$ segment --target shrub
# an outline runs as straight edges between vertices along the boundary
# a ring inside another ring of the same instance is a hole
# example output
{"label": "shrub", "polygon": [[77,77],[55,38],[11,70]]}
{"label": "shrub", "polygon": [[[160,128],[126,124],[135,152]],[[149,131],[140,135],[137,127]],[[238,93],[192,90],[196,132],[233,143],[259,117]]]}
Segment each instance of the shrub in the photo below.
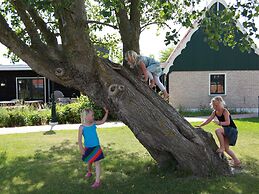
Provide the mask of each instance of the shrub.
{"label": "shrub", "polygon": [[42,124],[41,117],[39,114],[31,113],[33,114],[28,114],[26,118],[26,125],[33,126],[37,125],[41,125]]}
{"label": "shrub", "polygon": [[9,127],[13,127],[24,126],[26,125],[26,120],[23,114],[21,113],[23,112],[17,111],[13,111],[9,113],[9,117],[7,117],[7,121],[6,125]]}
{"label": "shrub", "polygon": [[0,127],[4,127],[8,125],[6,124],[7,122],[8,116],[9,118],[8,111],[6,109],[2,108],[0,108]]}
{"label": "shrub", "polygon": [[[36,110],[31,107],[27,107],[9,109],[3,108],[0,109],[0,127],[10,127],[21,126],[28,125],[26,126],[39,125],[43,125],[48,124],[51,118],[51,112],[50,107],[42,110]],[[85,96],[80,96],[76,101],[70,104],[63,105],[61,104],[57,104],[57,115],[58,123],[61,124],[72,123],[70,124],[77,123],[81,123],[80,114],[83,108],[88,108],[92,109],[95,113],[95,119],[101,119],[104,113],[103,109],[95,105],[90,99]],[[112,119],[116,118],[110,115],[108,119]]]}

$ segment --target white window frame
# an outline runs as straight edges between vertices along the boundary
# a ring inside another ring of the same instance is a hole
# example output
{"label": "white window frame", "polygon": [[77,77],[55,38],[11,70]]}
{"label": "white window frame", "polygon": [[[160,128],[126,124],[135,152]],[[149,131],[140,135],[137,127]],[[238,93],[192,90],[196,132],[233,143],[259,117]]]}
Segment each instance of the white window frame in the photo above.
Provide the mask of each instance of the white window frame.
{"label": "white window frame", "polygon": [[46,92],[47,92],[46,89],[46,78],[44,77],[16,77],[16,99],[18,99],[18,79],[43,79],[44,81],[44,103],[46,103],[46,97],[47,99]]}
{"label": "white window frame", "polygon": [[[208,92],[209,96],[226,96],[227,94],[227,74],[225,73],[209,73],[209,82],[208,80],[209,84],[209,91]],[[225,78],[224,83],[224,89],[225,91],[224,92],[226,93],[222,94],[211,94],[211,89],[210,91],[211,83],[211,76],[214,75],[224,75],[224,80]]]}

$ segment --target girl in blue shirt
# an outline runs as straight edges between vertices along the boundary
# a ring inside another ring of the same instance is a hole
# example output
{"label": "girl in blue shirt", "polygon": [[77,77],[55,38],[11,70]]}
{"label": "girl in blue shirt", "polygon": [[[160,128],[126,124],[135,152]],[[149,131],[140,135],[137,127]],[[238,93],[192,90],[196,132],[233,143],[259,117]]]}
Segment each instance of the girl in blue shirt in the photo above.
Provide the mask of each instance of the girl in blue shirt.
{"label": "girl in blue shirt", "polygon": [[[80,151],[82,155],[82,160],[87,163],[88,163],[88,171],[86,175],[86,178],[90,178],[92,175],[92,163],[94,163],[96,168],[96,179],[92,186],[92,188],[98,188],[100,185],[100,177],[101,171],[100,160],[104,158],[104,156],[102,150],[100,146],[99,140],[96,129],[96,125],[99,125],[104,124],[108,116],[108,109],[104,108],[105,112],[103,119],[99,121],[95,121],[94,118],[94,114],[93,110],[89,109],[84,109],[81,113],[81,119],[82,125],[80,125],[78,133],[78,142]],[[82,137],[84,137],[84,145],[82,142]]]}

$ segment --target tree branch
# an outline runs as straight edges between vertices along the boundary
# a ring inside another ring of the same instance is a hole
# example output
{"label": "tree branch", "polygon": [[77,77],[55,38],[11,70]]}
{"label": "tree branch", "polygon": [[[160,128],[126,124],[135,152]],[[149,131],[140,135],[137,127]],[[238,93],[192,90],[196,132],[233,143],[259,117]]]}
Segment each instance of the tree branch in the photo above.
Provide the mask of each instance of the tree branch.
{"label": "tree branch", "polygon": [[37,29],[34,23],[32,22],[30,17],[26,11],[25,7],[23,3],[23,1],[15,0],[10,1],[15,8],[18,14],[21,18],[21,19],[25,26],[26,30],[28,33],[31,39],[31,43],[33,47],[37,47],[40,48],[44,47],[44,44],[43,44],[37,31]]}
{"label": "tree branch", "polygon": [[102,22],[92,20],[88,20],[87,19],[86,24],[98,24],[103,25],[116,29],[118,29],[118,27],[114,25],[109,24]]}
{"label": "tree branch", "polygon": [[74,66],[81,72],[85,72],[92,73],[94,69],[93,63],[95,52],[90,40],[89,34],[89,30],[88,25],[85,24],[86,19],[85,6],[85,0],[77,0],[69,1],[69,4],[65,4],[63,0],[57,0],[52,2],[55,8],[55,15],[59,18],[60,31],[62,42],[63,50],[68,63]]}
{"label": "tree branch", "polygon": [[142,33],[145,29],[147,27],[151,25],[158,24],[156,25],[162,24],[160,25],[166,26],[170,29],[172,28],[165,22],[150,22],[148,23],[147,23],[142,26],[141,27],[141,31]]}
{"label": "tree branch", "polygon": [[[23,60],[29,64],[32,69],[38,69],[38,71],[40,71],[44,72],[47,67],[45,67],[41,65],[46,63],[46,62],[42,60],[42,55],[35,51],[23,42],[9,26],[2,14],[0,14],[0,42],[10,49],[13,52]],[[38,60],[33,60],[36,59]]]}
{"label": "tree branch", "polygon": [[52,46],[57,47],[58,44],[55,33],[51,32],[50,28],[49,30],[46,23],[45,22],[34,9],[30,6],[31,7],[27,7],[29,8],[27,9],[30,15],[34,21],[39,30],[41,31],[44,36],[47,43]]}
{"label": "tree branch", "polygon": [[132,24],[136,27],[139,27],[140,25],[140,18],[141,16],[139,8],[140,2],[140,0],[131,0],[130,9],[130,20]]}
{"label": "tree branch", "polygon": [[0,12],[0,42],[8,48],[20,58],[24,61],[35,71],[41,74],[58,83],[62,83],[64,85],[71,86],[71,80],[73,80],[73,76],[69,75],[72,77],[67,76],[67,71],[63,77],[58,77],[55,72],[58,67],[67,68],[68,66],[68,62],[63,59],[57,59],[57,57],[53,58],[52,56],[45,57],[47,56],[42,54],[46,51],[44,50],[38,50],[40,49],[35,50],[22,41],[16,34],[9,26],[3,15]]}

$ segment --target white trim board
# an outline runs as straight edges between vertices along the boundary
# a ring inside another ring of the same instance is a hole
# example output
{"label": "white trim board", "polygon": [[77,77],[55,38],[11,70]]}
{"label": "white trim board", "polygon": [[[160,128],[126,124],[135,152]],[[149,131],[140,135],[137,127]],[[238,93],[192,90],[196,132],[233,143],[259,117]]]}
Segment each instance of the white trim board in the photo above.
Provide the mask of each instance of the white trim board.
{"label": "white trim board", "polygon": [[0,65],[0,71],[28,71],[33,70],[26,64],[15,64],[11,65]]}
{"label": "white trim board", "polygon": [[[200,20],[206,17],[205,16],[203,13],[203,16],[194,22],[193,27],[194,28],[189,28],[187,32],[180,42],[179,42],[174,50],[169,57],[166,62],[166,66],[164,68],[163,72],[166,74],[168,74],[170,67],[174,65],[173,63],[177,56],[179,56],[184,48],[185,48],[187,44],[191,39],[192,35],[199,29],[199,20]],[[218,2],[220,3],[227,8],[228,7],[227,3],[223,0],[212,0],[208,6],[207,5],[207,9],[210,9],[212,6],[213,5]],[[238,20],[236,24],[239,29],[240,29],[242,33],[245,33],[245,29],[241,23]],[[256,45],[252,45],[252,48],[258,56],[259,54],[259,49],[256,48]]]}
{"label": "white trim board", "polygon": [[[208,92],[209,96],[226,96],[227,94],[227,74],[225,73],[220,73],[214,72],[216,73],[209,73],[209,82],[208,80],[209,84],[209,94]],[[211,76],[212,75],[224,75],[224,80],[225,78],[224,83],[224,87],[225,93],[223,94],[211,94],[210,92],[211,78],[210,80]]]}

